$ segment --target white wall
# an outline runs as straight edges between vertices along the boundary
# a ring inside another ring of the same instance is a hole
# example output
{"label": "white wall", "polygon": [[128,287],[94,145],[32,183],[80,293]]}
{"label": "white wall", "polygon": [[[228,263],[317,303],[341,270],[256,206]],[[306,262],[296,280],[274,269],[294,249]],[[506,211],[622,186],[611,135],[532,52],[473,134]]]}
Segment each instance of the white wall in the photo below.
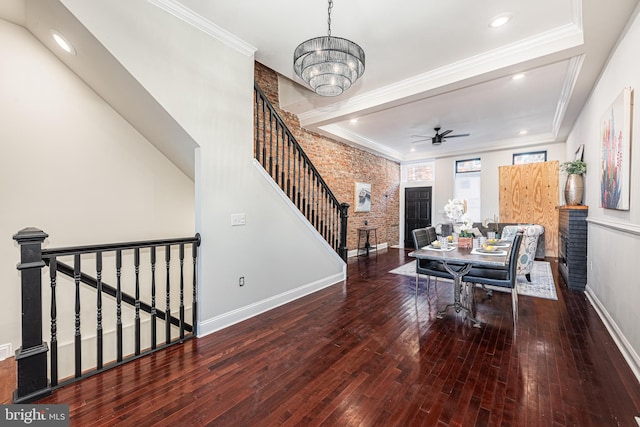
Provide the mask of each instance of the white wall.
{"label": "white wall", "polygon": [[[404,189],[408,186],[433,186],[433,200],[432,223],[435,225],[449,221],[444,213],[444,207],[448,200],[453,198],[455,170],[455,161],[478,157],[482,160],[481,185],[481,216],[483,220],[499,214],[499,185],[498,166],[512,165],[512,155],[516,153],[547,150],[547,161],[557,160],[561,162],[565,161],[565,143],[557,143],[519,149],[512,149],[488,152],[477,155],[466,155],[436,159],[434,169],[434,180],[431,182],[417,183],[409,185],[402,183],[401,192],[401,211],[400,216],[402,224],[404,220]],[[560,192],[558,204],[562,202]],[[404,239],[401,235],[401,244]],[[564,186],[563,180],[560,186]]]}
{"label": "white wall", "polygon": [[[200,269],[200,334],[213,331],[304,294],[344,279],[346,270],[343,262],[288,204],[284,203],[279,193],[253,163],[253,89],[254,57],[235,49],[147,2],[128,2],[126,6],[105,0],[87,2],[79,0],[62,1],[201,146],[196,152],[196,230],[202,234]],[[231,227],[230,220],[231,213],[245,213],[247,225]],[[245,287],[238,286],[240,276],[245,278]]]}
{"label": "white wall", "polygon": [[16,266],[20,259],[19,249],[11,237],[22,228],[32,226],[40,228],[50,235],[44,246],[51,247],[161,238],[193,236],[195,232],[194,207],[194,183],[188,178],[29,33],[22,27],[0,20],[0,51],[3,55],[0,70],[0,213],[0,281],[2,288],[0,303],[0,344],[11,343],[14,351],[20,344],[20,279]]}
{"label": "white wall", "polygon": [[572,156],[579,144],[585,144],[584,159],[587,164],[587,172],[585,176],[585,205],[589,205],[588,250],[588,277],[587,293],[600,312],[636,374],[640,379],[640,360],[638,356],[640,349],[640,310],[638,304],[640,300],[640,291],[637,268],[640,251],[640,154],[637,126],[640,122],[640,109],[634,108],[632,121],[631,178],[631,191],[630,210],[622,211],[600,208],[600,119],[613,101],[622,91],[625,86],[634,88],[636,100],[640,89],[640,58],[637,53],[640,42],[640,21],[637,7],[628,29],[617,46],[568,138],[566,152],[568,157]]}

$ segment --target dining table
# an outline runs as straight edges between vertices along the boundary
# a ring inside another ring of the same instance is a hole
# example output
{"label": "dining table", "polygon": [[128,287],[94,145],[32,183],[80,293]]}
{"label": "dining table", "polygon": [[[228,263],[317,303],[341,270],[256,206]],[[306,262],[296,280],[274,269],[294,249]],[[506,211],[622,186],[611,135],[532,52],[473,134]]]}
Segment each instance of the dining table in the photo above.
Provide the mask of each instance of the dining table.
{"label": "dining table", "polygon": [[412,251],[408,255],[417,259],[423,259],[440,262],[445,269],[452,277],[454,285],[454,302],[446,305],[443,310],[437,312],[437,318],[442,319],[448,310],[452,308],[457,313],[464,311],[468,320],[473,322],[473,327],[481,327],[479,320],[475,318],[472,301],[474,284],[463,283],[463,278],[473,267],[504,269],[508,268],[509,257],[512,245],[510,241],[497,241],[493,245],[492,251],[479,246],[475,248],[459,247],[454,243],[450,243],[446,246],[435,247],[431,245]]}

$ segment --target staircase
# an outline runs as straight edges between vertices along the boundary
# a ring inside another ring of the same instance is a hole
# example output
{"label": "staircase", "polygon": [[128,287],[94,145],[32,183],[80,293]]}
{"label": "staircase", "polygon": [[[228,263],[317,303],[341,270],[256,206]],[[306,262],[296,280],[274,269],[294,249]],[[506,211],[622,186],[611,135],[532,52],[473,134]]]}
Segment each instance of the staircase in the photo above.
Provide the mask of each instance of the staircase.
{"label": "staircase", "polygon": [[256,83],[254,86],[254,114],[255,118],[254,131],[254,156],[287,196],[343,260],[347,260],[347,248],[346,243],[348,210],[349,204],[339,202],[265,95]]}

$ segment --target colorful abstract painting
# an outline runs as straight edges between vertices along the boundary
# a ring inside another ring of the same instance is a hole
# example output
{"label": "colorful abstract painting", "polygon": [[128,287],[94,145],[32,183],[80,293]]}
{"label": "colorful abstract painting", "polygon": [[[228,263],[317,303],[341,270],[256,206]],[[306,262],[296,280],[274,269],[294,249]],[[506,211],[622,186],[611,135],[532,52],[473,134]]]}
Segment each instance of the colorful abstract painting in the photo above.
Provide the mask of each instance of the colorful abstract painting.
{"label": "colorful abstract painting", "polygon": [[601,121],[601,166],[600,170],[601,178],[601,207],[609,209],[629,210],[630,178],[631,114],[633,89],[625,88],[608,109]]}

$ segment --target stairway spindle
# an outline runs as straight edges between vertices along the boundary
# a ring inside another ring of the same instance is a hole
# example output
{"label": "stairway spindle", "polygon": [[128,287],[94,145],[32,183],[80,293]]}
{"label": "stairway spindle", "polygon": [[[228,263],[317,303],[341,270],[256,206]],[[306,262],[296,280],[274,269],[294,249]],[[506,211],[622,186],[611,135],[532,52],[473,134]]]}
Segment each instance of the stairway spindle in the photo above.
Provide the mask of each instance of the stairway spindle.
{"label": "stairway spindle", "polygon": [[139,278],[140,252],[140,248],[134,248],[134,263],[135,285],[135,309],[134,325],[135,355],[139,355],[141,350],[141,346],[140,325],[140,282]]}
{"label": "stairway spindle", "polygon": [[171,246],[166,244],[165,249],[166,277],[166,292],[165,297],[166,304],[165,331],[165,339],[167,345],[171,342],[171,325],[170,318],[171,314],[170,297],[170,264],[171,254],[170,256]]}
{"label": "stairway spindle", "polygon": [[157,342],[157,328],[156,315],[157,311],[156,306],[156,279],[155,275],[156,265],[156,247],[152,246],[150,249],[151,277],[151,314],[150,312],[151,319],[150,323],[151,327],[151,348],[156,350]]}
{"label": "stairway spindle", "polygon": [[184,317],[185,313],[184,302],[184,244],[179,244],[179,257],[180,279],[179,302],[179,317],[180,321],[179,334],[180,340],[184,340]]}
{"label": "stairway spindle", "polygon": [[123,358],[123,347],[122,324],[122,309],[121,305],[122,301],[121,280],[122,258],[122,251],[117,249],[116,254],[116,330],[117,352],[117,362],[121,362]]}
{"label": "stairway spindle", "polygon": [[51,299],[51,307],[50,311],[51,319],[51,376],[50,381],[52,387],[58,385],[58,355],[57,332],[57,305],[56,296],[57,274],[57,268],[56,270],[57,261],[55,257],[51,258],[49,263],[50,273]]}
{"label": "stairway spindle", "polygon": [[102,302],[102,252],[98,251],[96,254],[96,271],[97,283],[96,294],[97,316],[96,320],[97,324],[96,328],[97,342],[97,369],[100,370],[103,368],[103,347]]}
{"label": "stairway spindle", "polygon": [[75,377],[78,378],[82,375],[82,354],[81,343],[82,345],[81,336],[80,311],[81,307],[80,298],[80,274],[81,268],[80,264],[81,260],[79,253],[74,256],[74,270],[75,292],[74,340],[75,368]]}

